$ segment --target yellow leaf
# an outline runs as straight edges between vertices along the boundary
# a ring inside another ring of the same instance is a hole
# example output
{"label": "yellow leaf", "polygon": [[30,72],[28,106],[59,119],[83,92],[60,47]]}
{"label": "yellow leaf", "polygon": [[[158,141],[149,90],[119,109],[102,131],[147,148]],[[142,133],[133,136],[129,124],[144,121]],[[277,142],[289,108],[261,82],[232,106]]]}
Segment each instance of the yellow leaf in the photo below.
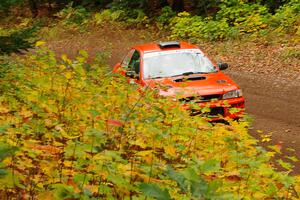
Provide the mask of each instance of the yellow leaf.
{"label": "yellow leaf", "polygon": [[53,122],[49,119],[45,119],[44,122],[45,120],[45,126],[47,127],[51,127],[52,123]]}
{"label": "yellow leaf", "polygon": [[73,165],[72,161],[64,161],[64,166],[68,168],[71,168]]}
{"label": "yellow leaf", "polygon": [[54,199],[53,192],[51,191],[44,191],[46,192],[41,192],[41,193],[37,195],[37,199],[49,200],[53,200]]}
{"label": "yellow leaf", "polygon": [[295,188],[294,188],[296,192],[298,195],[299,197],[300,195],[300,176],[296,176],[296,181]]}
{"label": "yellow leaf", "polygon": [[20,113],[20,115],[26,118],[30,117],[34,114],[32,112],[23,108],[22,109]]}
{"label": "yellow leaf", "polygon": [[176,149],[172,146],[167,146],[165,147],[164,148],[166,153],[171,156],[176,156]]}
{"label": "yellow leaf", "polygon": [[58,67],[63,70],[66,68],[65,65],[59,65]]}
{"label": "yellow leaf", "polygon": [[100,188],[96,185],[86,185],[88,186],[84,187],[93,193],[97,193],[98,192],[98,188]]}
{"label": "yellow leaf", "polygon": [[0,108],[0,113],[3,114],[9,113],[10,110],[5,107],[1,105]]}
{"label": "yellow leaf", "polygon": [[153,160],[153,151],[151,150],[147,150],[145,151],[141,151],[137,153],[138,156],[142,156],[141,157],[147,164],[151,164]]}
{"label": "yellow leaf", "polygon": [[68,58],[66,54],[63,54],[61,57],[61,59],[65,62],[69,64],[71,64],[71,60]]}
{"label": "yellow leaf", "polygon": [[263,137],[262,142],[268,142],[272,140],[269,138],[264,138]]}
{"label": "yellow leaf", "polygon": [[72,78],[72,72],[67,72],[66,71],[65,76],[68,80]]}
{"label": "yellow leaf", "polygon": [[37,41],[35,45],[37,47],[39,47],[45,45],[47,43],[44,41]]}
{"label": "yellow leaf", "polygon": [[88,58],[88,54],[87,51],[83,50],[80,50],[79,53],[81,55],[85,58]]}

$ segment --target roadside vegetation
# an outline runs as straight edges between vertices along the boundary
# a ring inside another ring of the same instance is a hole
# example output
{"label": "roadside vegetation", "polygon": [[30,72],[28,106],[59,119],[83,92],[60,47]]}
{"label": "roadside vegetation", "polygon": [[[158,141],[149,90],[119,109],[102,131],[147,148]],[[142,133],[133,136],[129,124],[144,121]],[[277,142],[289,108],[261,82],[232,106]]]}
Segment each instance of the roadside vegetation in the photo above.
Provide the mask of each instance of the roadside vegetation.
{"label": "roadside vegetation", "polygon": [[[172,1],[65,1],[5,0],[0,3],[3,18],[0,22],[0,196],[6,199],[155,199],[163,200],[174,199],[300,199],[300,177],[290,175],[297,158],[290,156],[274,160],[275,156],[281,153],[280,145],[268,145],[264,148],[247,132],[251,121],[246,117],[239,122],[231,121],[227,124],[211,124],[201,116],[190,117],[188,112],[182,109],[178,102],[163,98],[158,98],[158,94],[148,88],[141,89],[131,84],[123,77],[111,73],[108,64],[111,47],[116,43],[123,47],[117,40],[109,41],[100,34],[109,29],[113,36],[113,31],[138,30],[140,34],[139,39],[147,41],[164,39],[187,40],[201,44],[218,59],[226,59],[228,52],[237,49],[243,55],[241,48],[248,46],[248,50],[254,51],[250,44],[266,48],[283,47],[282,51],[276,52],[282,65],[276,66],[277,72],[288,70],[280,68],[286,63],[291,63],[288,72],[293,73],[298,71],[300,24],[300,2],[296,0],[285,1],[279,4],[272,1],[237,1],[233,0],[215,1],[184,1],[180,4]],[[90,47],[92,56],[86,51],[67,45],[66,41],[85,43],[84,37],[93,36],[93,30],[97,33],[93,41],[100,40],[105,44],[99,52]],[[61,41],[68,46],[63,48],[66,52],[59,51],[55,41]],[[270,135],[264,134],[260,142],[267,144],[271,139]],[[241,61],[236,67],[242,68],[245,61]],[[71,56],[65,54],[72,52]]]}

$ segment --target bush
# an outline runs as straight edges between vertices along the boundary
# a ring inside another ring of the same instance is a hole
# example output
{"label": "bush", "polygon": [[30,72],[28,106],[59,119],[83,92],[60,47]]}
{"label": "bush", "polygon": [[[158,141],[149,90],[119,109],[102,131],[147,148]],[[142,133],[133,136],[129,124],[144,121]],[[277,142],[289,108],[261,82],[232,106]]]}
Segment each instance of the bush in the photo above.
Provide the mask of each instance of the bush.
{"label": "bush", "polygon": [[167,6],[161,9],[160,14],[156,19],[157,23],[158,21],[158,26],[162,29],[169,25],[171,19],[176,16],[176,12],[173,11],[171,7]]}
{"label": "bush", "polygon": [[221,10],[216,14],[216,20],[224,20],[231,26],[236,27],[239,31],[241,33],[251,33],[261,31],[259,30],[264,29],[268,26],[267,21],[267,20],[270,16],[266,7],[262,6],[258,4],[251,4],[241,3],[234,6],[229,6],[231,7],[225,6],[226,5],[221,6]]}
{"label": "bush", "polygon": [[0,14],[3,14],[9,12],[9,9],[13,6],[20,4],[24,1],[22,0],[1,0],[0,5]]}
{"label": "bush", "polygon": [[[33,48],[35,40],[36,34],[39,28],[39,24],[36,24],[31,27],[19,30],[11,31],[12,30],[5,31],[1,30],[0,35],[0,55],[4,54],[9,55],[13,53],[21,53],[30,49],[31,48]],[[7,33],[8,34],[3,34],[3,33]],[[2,36],[1,34],[2,31]]]}
{"label": "bush", "polygon": [[80,6],[73,8],[72,3],[67,6],[67,7],[63,9],[54,16],[58,17],[61,20],[63,24],[68,25],[81,25],[87,23],[91,15],[89,11],[87,11],[85,7]]}
{"label": "bush", "polygon": [[284,32],[288,33],[293,34],[297,33],[300,29],[299,30],[300,22],[300,1],[298,0],[293,0],[279,8],[269,21],[271,28],[275,29],[275,31],[280,32]]}
{"label": "bush", "polygon": [[149,19],[141,9],[123,10],[117,10],[107,9],[105,10],[104,10],[99,13],[95,14],[94,19],[94,20],[96,23],[97,24],[101,24],[101,23],[114,21],[117,22],[121,22],[126,26],[132,26],[136,27],[141,26],[147,26],[149,23]]}
{"label": "bush", "polygon": [[246,34],[254,37],[266,35],[266,36],[270,33],[274,33],[278,35],[287,34],[300,35],[300,30],[299,26],[300,22],[300,4],[299,0],[293,0],[278,9],[274,15],[268,12],[267,7],[257,4],[253,4],[235,1],[225,1],[220,6],[220,10],[215,15],[215,16],[203,18],[199,16],[193,16],[186,12],[180,13],[175,17],[173,17],[170,21],[171,38],[178,38],[196,40],[206,39],[207,40],[221,40],[240,36]]}
{"label": "bush", "polygon": [[179,13],[177,17],[174,17],[171,21],[170,25],[171,33],[171,38],[175,39],[176,38],[198,40],[202,39],[213,40],[221,40],[229,37],[233,37],[234,35],[234,29],[230,27],[229,27],[228,23],[224,20],[218,21],[210,20],[209,18],[203,19],[202,17],[198,16],[192,16],[188,13],[186,12],[182,12],[184,13]]}
{"label": "bush", "polygon": [[87,62],[88,54],[82,50],[73,62],[64,55],[58,61],[55,54],[47,50],[38,50],[36,54],[19,58],[13,63],[9,63],[10,67],[1,80],[0,115],[0,197],[8,198],[41,199],[47,198],[66,199],[143,199],[147,197],[159,199],[272,199],[295,198],[299,191],[299,180],[286,174],[292,169],[291,165],[280,160],[279,164],[286,168],[287,172],[276,172],[269,160],[280,150],[277,146],[270,146],[270,152],[256,145],[257,141],[250,136],[247,131],[248,122],[231,122],[231,125],[218,124],[213,126],[199,116],[191,117],[181,106],[179,102],[174,102],[166,98],[157,98],[157,93],[146,87],[142,89],[130,84],[124,77],[111,73],[96,62]]}

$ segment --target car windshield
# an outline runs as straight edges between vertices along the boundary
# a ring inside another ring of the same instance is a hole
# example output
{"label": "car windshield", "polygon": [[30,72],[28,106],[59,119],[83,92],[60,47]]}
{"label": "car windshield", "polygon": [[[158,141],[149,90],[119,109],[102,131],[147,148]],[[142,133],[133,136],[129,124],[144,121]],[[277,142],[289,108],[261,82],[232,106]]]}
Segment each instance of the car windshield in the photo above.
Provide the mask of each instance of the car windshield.
{"label": "car windshield", "polygon": [[143,71],[145,79],[170,77],[182,75],[187,75],[201,73],[211,73],[217,71],[210,60],[199,50],[195,49],[187,49],[183,50],[176,50],[160,52],[153,52],[145,53],[144,58],[144,64]]}

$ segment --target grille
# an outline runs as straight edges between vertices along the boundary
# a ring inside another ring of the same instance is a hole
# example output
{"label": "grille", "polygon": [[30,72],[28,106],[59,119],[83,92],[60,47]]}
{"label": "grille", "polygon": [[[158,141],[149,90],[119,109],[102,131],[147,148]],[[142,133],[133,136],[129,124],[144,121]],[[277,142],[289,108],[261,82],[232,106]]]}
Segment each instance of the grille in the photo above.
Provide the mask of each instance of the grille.
{"label": "grille", "polygon": [[220,115],[224,116],[224,108],[222,107],[213,107],[215,108],[211,108],[210,112],[207,114],[211,116],[216,116]]}
{"label": "grille", "polygon": [[224,108],[222,107],[213,107],[215,108],[210,108],[210,112],[202,113],[201,111],[197,110],[192,110],[191,113],[192,116],[200,115],[200,114],[204,116],[211,117],[218,117],[219,115],[224,116]]}
{"label": "grille", "polygon": [[219,99],[217,100],[221,99],[221,95],[219,94],[214,94],[212,95],[196,96],[188,97],[180,99],[180,101],[187,103],[192,101],[196,102],[194,103],[205,102],[210,101],[214,99]]}

